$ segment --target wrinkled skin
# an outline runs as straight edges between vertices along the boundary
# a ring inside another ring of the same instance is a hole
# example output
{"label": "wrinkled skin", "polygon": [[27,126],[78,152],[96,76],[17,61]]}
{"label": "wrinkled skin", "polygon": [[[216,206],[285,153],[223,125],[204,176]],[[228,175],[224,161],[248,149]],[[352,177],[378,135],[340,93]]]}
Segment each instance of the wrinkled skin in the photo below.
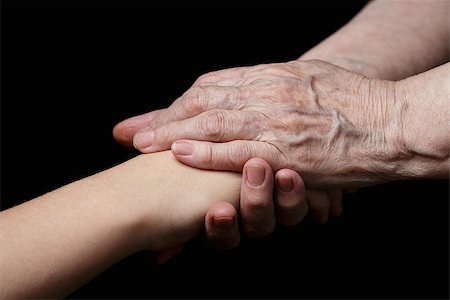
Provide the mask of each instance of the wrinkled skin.
{"label": "wrinkled skin", "polygon": [[[201,76],[187,91],[168,108],[125,120],[115,127],[114,136],[119,142],[129,145],[134,136],[134,146],[144,153],[153,152],[171,148],[180,161],[197,168],[243,171],[244,164],[254,157],[261,158],[269,163],[265,168],[272,168],[274,173],[287,172],[299,184],[294,190],[303,191],[303,179],[308,187],[306,193],[293,192],[284,196],[278,185],[272,201],[273,180],[264,183],[261,189],[253,190],[243,183],[241,195],[241,212],[245,234],[252,236],[263,236],[271,232],[274,226],[273,201],[276,207],[276,217],[283,224],[294,225],[301,221],[308,210],[317,223],[326,223],[329,216],[339,216],[342,212],[342,187],[351,192],[357,187],[385,181],[386,168],[396,169],[392,159],[397,153],[405,105],[397,100],[394,82],[370,79],[321,61],[313,60],[244,67],[218,71]],[[211,209],[205,219],[208,240],[217,247],[224,249],[236,246],[239,241],[237,213],[222,202]],[[215,220],[221,219],[220,210],[228,219],[228,226],[221,228],[215,225]],[[191,145],[192,155],[183,155],[178,152],[187,141]],[[287,206],[278,204],[283,197]],[[301,179],[292,169],[301,174]],[[171,257],[163,253],[163,258]]]}
{"label": "wrinkled skin", "polygon": [[[404,103],[397,100],[394,82],[370,79],[322,61],[310,60],[237,68],[210,73],[200,77],[190,89],[167,109],[154,115],[146,128],[141,129],[134,137],[134,146],[143,152],[153,152],[171,148],[179,160],[189,165],[199,168],[241,171],[245,162],[254,156],[265,159],[275,171],[285,168],[294,170],[301,174],[307,186],[311,188],[331,188],[356,187],[385,181],[386,167],[395,171],[396,163],[391,163],[400,150],[398,148],[405,107]],[[193,152],[189,155],[179,154],[180,150],[185,153],[188,148]]]}

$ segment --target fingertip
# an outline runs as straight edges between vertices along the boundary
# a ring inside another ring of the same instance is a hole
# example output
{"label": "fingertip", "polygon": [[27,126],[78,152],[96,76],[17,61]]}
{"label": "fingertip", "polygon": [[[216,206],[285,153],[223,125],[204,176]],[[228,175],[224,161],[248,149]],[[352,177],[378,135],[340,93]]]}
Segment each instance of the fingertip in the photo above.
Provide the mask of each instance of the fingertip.
{"label": "fingertip", "polygon": [[217,249],[225,250],[233,248],[239,244],[240,238],[237,219],[237,212],[235,207],[229,203],[225,202],[217,202],[209,210],[205,218],[206,233],[209,243]]}
{"label": "fingertip", "polygon": [[264,160],[259,158],[252,158],[247,161],[244,165],[243,171],[244,177],[243,183],[245,183],[246,187],[252,190],[256,188],[261,189],[266,189],[270,187],[272,193],[273,185],[273,174],[271,166]]}
{"label": "fingertip", "polygon": [[294,193],[303,200],[305,196],[305,185],[303,180],[299,174],[293,170],[287,169],[280,169],[275,175],[275,182],[277,190],[286,193]]}
{"label": "fingertip", "polygon": [[294,226],[299,224],[304,218],[308,211],[308,207],[305,198],[305,188],[304,183],[300,175],[295,171],[288,169],[281,169],[275,174],[276,194],[276,204],[278,221],[285,226]]}
{"label": "fingertip", "polygon": [[273,197],[273,182],[274,178],[272,169],[268,162],[260,158],[251,158],[244,165],[243,172],[243,176],[241,192],[241,212],[243,225],[243,229],[247,236],[255,238],[264,236],[270,234],[274,229],[276,223],[274,210]]}
{"label": "fingertip", "polygon": [[154,139],[155,135],[153,131],[141,130],[136,133],[133,138],[133,144],[134,148],[135,148],[143,153],[146,153],[155,152],[156,148],[154,146]]}
{"label": "fingertip", "polygon": [[205,220],[207,225],[211,228],[215,227],[223,230],[227,230],[232,228],[234,223],[237,221],[237,212],[235,207],[231,204],[227,202],[217,202],[209,209],[206,215]]}
{"label": "fingertip", "polygon": [[115,140],[119,143],[125,146],[129,147],[133,147],[133,137],[137,129],[133,128],[134,127],[127,126],[127,120],[125,120],[120,122],[113,127],[112,134]]}
{"label": "fingertip", "polygon": [[295,176],[296,172],[293,171],[288,169],[282,169],[275,174],[275,183],[277,190],[278,190],[285,193],[289,193],[293,191],[294,190],[294,186],[297,181],[295,181]]}
{"label": "fingertip", "polygon": [[212,222],[213,226],[219,229],[224,230],[232,230],[235,225],[237,226],[237,212],[235,208],[230,204],[226,203],[221,203],[217,207],[213,208],[212,217]]}
{"label": "fingertip", "polygon": [[228,168],[221,168],[221,164],[217,165],[213,160],[212,156],[214,155],[212,147],[212,142],[201,141],[191,140],[176,140],[171,145],[171,149],[172,153],[176,159],[185,164],[195,168],[203,169],[216,170],[214,169],[224,170]]}
{"label": "fingertip", "polygon": [[114,138],[121,144],[131,147],[133,146],[133,138],[136,133],[144,127],[149,125],[149,123],[153,121],[155,117],[159,115],[167,109],[161,109],[159,110],[155,110],[150,112],[135,116],[129,118],[121,121],[114,126],[112,132]]}
{"label": "fingertip", "polygon": [[194,148],[194,144],[191,142],[187,140],[180,140],[172,143],[171,148],[172,153],[176,156],[179,157],[187,157],[193,154]]}

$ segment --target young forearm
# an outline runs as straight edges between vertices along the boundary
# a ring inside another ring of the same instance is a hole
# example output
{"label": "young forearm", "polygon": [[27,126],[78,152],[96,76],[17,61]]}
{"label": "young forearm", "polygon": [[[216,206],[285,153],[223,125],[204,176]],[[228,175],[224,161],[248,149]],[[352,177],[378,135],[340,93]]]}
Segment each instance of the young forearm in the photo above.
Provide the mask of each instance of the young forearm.
{"label": "young forearm", "polygon": [[138,156],[118,166],[73,183],[23,204],[0,213],[0,269],[1,279],[0,292],[1,298],[50,297],[62,297],[92,278],[119,260],[137,251],[146,249],[153,250],[162,250],[179,244],[193,237],[201,231],[204,216],[212,201],[228,201],[238,199],[240,175],[233,173],[197,170],[186,166],[175,160],[169,152]]}
{"label": "young forearm", "polygon": [[[0,274],[1,278],[0,295],[2,299],[62,297],[91,279],[97,274],[125,256],[131,253],[133,247],[127,248],[125,238],[132,235],[120,219],[113,220],[116,213],[101,205],[108,200],[92,193],[92,187],[83,187],[90,184],[88,178],[86,182],[77,182],[13,208],[0,213],[0,225],[1,229],[0,246]],[[86,194],[81,192],[85,188]]]}
{"label": "young forearm", "polygon": [[314,59],[320,59],[372,78],[399,80],[423,72],[447,61],[449,48],[449,2],[445,0],[424,1],[420,0],[396,1],[377,0],[371,2],[346,25],[328,38],[301,56],[301,60]]}

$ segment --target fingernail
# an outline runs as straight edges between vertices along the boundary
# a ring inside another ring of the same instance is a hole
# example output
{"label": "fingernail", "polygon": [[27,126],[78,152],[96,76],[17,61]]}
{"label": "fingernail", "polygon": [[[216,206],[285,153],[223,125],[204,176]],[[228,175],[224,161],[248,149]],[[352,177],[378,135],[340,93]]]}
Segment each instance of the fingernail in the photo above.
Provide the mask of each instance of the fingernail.
{"label": "fingernail", "polygon": [[233,219],[227,218],[213,218],[214,226],[219,228],[220,229],[228,230],[232,228],[233,223]]}
{"label": "fingernail", "polygon": [[136,134],[133,141],[134,143],[135,148],[140,149],[142,149],[140,150],[148,148],[153,145],[154,139],[154,133],[153,131],[150,131],[146,132],[141,132]]}
{"label": "fingernail", "polygon": [[291,177],[286,177],[280,176],[277,181],[278,187],[282,192],[290,192],[293,190],[294,186],[294,185],[293,181]]}
{"label": "fingernail", "polygon": [[191,143],[183,141],[178,141],[180,142],[175,142],[172,146],[172,151],[177,155],[189,156],[190,155],[193,153],[193,146]]}
{"label": "fingernail", "polygon": [[256,187],[262,185],[265,179],[265,169],[262,167],[258,165],[251,165],[247,167],[247,180],[250,185]]}

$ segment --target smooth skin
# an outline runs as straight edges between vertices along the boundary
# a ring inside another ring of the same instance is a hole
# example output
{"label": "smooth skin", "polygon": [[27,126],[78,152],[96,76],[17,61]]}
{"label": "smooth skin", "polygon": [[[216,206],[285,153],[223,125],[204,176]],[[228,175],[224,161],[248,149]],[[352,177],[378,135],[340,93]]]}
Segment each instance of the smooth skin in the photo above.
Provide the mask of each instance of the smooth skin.
{"label": "smooth skin", "polygon": [[168,254],[174,254],[171,250],[202,232],[206,213],[218,201],[226,201],[237,208],[242,174],[232,172],[199,170],[185,165],[176,160],[169,150],[155,154],[140,155],[112,168],[67,185],[17,206],[0,212],[0,299],[37,298],[62,298],[126,256],[144,250],[156,252],[165,250]]}
{"label": "smooth skin", "polygon": [[[235,132],[226,119],[208,125],[204,120],[212,118],[206,112],[212,109],[230,110],[235,109],[240,110],[249,103],[248,99],[240,99],[239,105],[230,106],[226,99],[236,99],[236,93],[245,86],[247,95],[253,93],[253,98],[261,100],[258,105],[271,110],[270,101],[280,103],[287,100],[294,104],[300,94],[288,94],[293,85],[281,80],[280,73],[295,69],[293,73],[304,74],[293,78],[306,90],[305,78],[315,79],[316,73],[305,71],[307,65],[296,62],[307,60],[320,60],[376,80],[361,80],[374,83],[375,89],[369,84],[360,96],[367,104],[366,109],[353,113],[353,119],[357,113],[362,117],[373,114],[371,101],[389,106],[397,96],[402,99],[403,107],[423,109],[409,103],[425,101],[426,119],[418,117],[414,126],[429,131],[445,130],[448,123],[448,108],[446,94],[449,80],[435,82],[439,90],[424,95],[427,85],[419,80],[434,80],[430,73],[417,78],[403,79],[431,69],[448,61],[449,45],[449,0],[424,1],[420,0],[398,1],[377,0],[371,2],[347,24],[322,42],[301,56],[298,61],[269,65],[230,69],[213,72],[201,76],[190,89],[172,104],[169,108],[134,117],[119,123],[114,130],[114,136],[121,143],[131,145],[133,138],[136,148],[144,152],[155,151],[156,147],[177,149],[168,136],[176,127],[173,123],[194,118],[204,118],[198,124],[197,136],[177,136],[181,139],[194,139],[216,141],[227,135],[226,140],[237,138],[242,132]],[[222,144],[222,152],[195,151],[190,157],[177,155],[178,159],[193,166],[205,168],[230,168],[228,158],[231,152],[260,155],[244,142],[234,142],[241,144],[240,151],[230,143]],[[329,215],[339,215],[342,211],[342,190],[338,188],[326,191],[309,189],[305,192],[309,209],[318,221],[324,223]],[[247,85],[254,77],[272,84],[278,82],[278,94],[270,94],[266,86],[267,93],[261,92],[262,85]],[[433,147],[434,154],[422,149],[418,156],[425,160],[427,156],[435,157],[439,161],[449,153],[444,149],[437,150],[434,144],[436,140],[424,147]],[[329,81],[336,89],[347,88],[348,75]],[[265,218],[251,221],[253,227],[268,228],[275,220]],[[439,124],[432,126],[430,120],[434,118],[433,111],[438,112]],[[410,144],[411,149],[403,148],[409,156],[414,156],[414,147]],[[440,109],[435,106],[433,97],[441,98]],[[148,149],[152,134],[160,134],[152,138],[157,142]],[[270,157],[268,161],[276,172],[275,159]],[[213,149],[211,144],[202,144],[203,149]],[[303,166],[297,165],[297,170],[304,176]],[[228,207],[229,216],[236,215],[232,208]],[[446,72],[441,70],[433,73],[448,76]],[[299,175],[290,171],[291,179]],[[237,232],[236,223],[230,231]],[[394,179],[379,178],[379,182]],[[279,222],[283,222],[283,217],[277,215]],[[329,75],[333,68],[326,67]],[[337,72],[345,74],[341,69],[336,68]],[[291,203],[297,198],[292,194]],[[275,199],[279,198],[279,187]],[[347,92],[353,92],[351,85]],[[246,205],[241,202],[241,210]],[[316,61],[314,65],[324,64]],[[376,108],[381,114],[383,109]],[[278,114],[282,119],[286,115]],[[252,128],[255,132],[261,128]],[[366,179],[370,185],[372,179]],[[266,194],[265,200],[271,198]]]}

